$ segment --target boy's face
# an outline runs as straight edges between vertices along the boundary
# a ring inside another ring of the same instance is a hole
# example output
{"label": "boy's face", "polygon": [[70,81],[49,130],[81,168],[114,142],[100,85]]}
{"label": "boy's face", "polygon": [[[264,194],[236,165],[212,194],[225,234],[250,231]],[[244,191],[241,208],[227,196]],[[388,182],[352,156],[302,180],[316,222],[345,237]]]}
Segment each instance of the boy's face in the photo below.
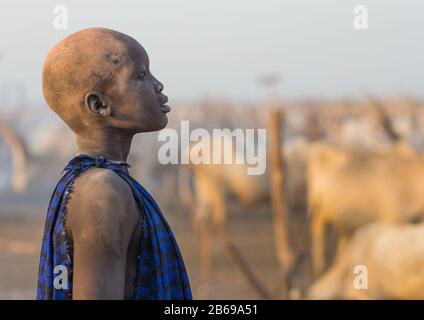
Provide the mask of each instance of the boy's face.
{"label": "boy's face", "polygon": [[125,128],[135,132],[143,132],[160,130],[166,126],[168,121],[166,113],[170,111],[170,107],[166,105],[168,98],[162,93],[163,85],[150,73],[148,55],[142,46],[137,43],[134,43],[129,46],[128,53],[130,58],[128,63],[124,64],[118,73],[115,77],[115,83],[110,92],[110,96],[112,104],[112,115],[127,124]]}

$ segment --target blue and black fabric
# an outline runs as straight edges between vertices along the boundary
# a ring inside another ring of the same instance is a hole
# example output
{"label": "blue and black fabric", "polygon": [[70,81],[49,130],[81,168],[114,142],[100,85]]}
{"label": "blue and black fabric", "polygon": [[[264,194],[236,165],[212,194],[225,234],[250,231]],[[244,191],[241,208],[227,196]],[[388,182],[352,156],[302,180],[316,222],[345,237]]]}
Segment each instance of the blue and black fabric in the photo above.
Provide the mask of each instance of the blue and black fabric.
{"label": "blue and black fabric", "polygon": [[[150,194],[134,179],[130,175],[128,171],[129,163],[108,160],[101,156],[93,157],[85,155],[78,155],[69,162],[64,169],[64,173],[57,185],[51,197],[47,213],[41,252],[38,278],[37,295],[37,300],[65,300],[72,299],[72,283],[73,245],[65,229],[67,204],[70,199],[74,182],[82,172],[94,167],[112,170],[128,183],[142,215],[143,229],[137,263],[137,272],[134,290],[133,299],[162,300],[174,299],[178,300],[182,299],[191,300],[192,295],[188,278],[182,256],[174,235],[169,225],[158,206]],[[67,286],[62,283],[58,285],[54,283],[59,270],[67,270],[68,276]],[[54,268],[60,265],[60,269]]]}

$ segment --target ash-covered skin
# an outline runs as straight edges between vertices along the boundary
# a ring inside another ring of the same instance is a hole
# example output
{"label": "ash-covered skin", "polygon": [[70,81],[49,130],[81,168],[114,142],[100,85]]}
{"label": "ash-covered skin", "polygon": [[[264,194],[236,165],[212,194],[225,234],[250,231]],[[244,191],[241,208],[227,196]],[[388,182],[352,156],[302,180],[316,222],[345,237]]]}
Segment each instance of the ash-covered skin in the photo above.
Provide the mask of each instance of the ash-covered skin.
{"label": "ash-covered skin", "polygon": [[[74,33],[57,44],[48,54],[43,70],[43,92],[48,105],[75,133],[79,153],[95,156],[101,155],[110,160],[126,161],[131,145],[132,138],[136,133],[159,130],[165,127],[167,123],[166,113],[170,111],[169,106],[165,105],[168,99],[162,92],[163,86],[152,74],[149,67],[149,59],[145,50],[136,40],[122,33],[102,28],[91,28]],[[74,261],[73,268],[73,299],[131,299],[136,273],[136,261],[141,234],[140,213],[128,185],[111,170],[96,168],[87,171],[76,180],[72,197],[68,206],[66,227],[72,241]]]}
{"label": "ash-covered skin", "polygon": [[[163,86],[152,74],[149,67],[149,58],[143,47],[131,37],[115,31],[99,28],[92,28],[75,33],[64,39],[51,50],[47,57],[43,71],[43,92],[48,104],[70,127],[77,134],[99,128],[111,128],[133,133],[159,130],[166,126],[167,120],[165,113],[169,109],[163,106],[167,101],[167,97],[162,94]],[[99,93],[98,102],[103,113],[94,113],[87,104],[87,95],[91,92]]]}

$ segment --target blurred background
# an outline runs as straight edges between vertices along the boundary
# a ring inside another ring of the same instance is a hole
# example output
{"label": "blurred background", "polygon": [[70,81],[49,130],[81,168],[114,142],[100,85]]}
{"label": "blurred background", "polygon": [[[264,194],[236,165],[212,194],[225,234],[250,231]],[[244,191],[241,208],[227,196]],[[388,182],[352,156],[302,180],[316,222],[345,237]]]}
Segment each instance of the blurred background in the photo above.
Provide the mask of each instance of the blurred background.
{"label": "blurred background", "polygon": [[[41,89],[41,69],[48,50],[63,37],[84,28],[96,26],[111,28],[130,35],[139,41],[149,53],[152,72],[164,85],[172,107],[168,125],[179,132],[181,120],[190,120],[190,129],[239,128],[268,128],[268,166],[264,176],[254,177],[231,166],[222,167],[161,165],[156,158],[160,144],[155,133],[138,135],[134,141],[129,162],[133,165],[131,173],[151,192],[165,213],[175,233],[185,260],[195,298],[208,299],[399,298],[424,298],[424,229],[420,222],[424,212],[424,108],[423,104],[424,62],[424,4],[418,0],[318,1],[223,1],[165,0],[108,2],[104,1],[15,1],[3,0],[0,12],[0,157],[0,299],[34,299],[39,253],[46,209],[52,191],[65,165],[76,152],[73,134],[45,104]],[[354,9],[360,3],[368,8],[368,30],[357,30],[353,27]],[[58,5],[66,6],[68,29],[56,29],[54,8]],[[357,265],[367,266],[367,273],[354,272]],[[360,281],[359,289],[355,286],[356,276],[368,276]]]}

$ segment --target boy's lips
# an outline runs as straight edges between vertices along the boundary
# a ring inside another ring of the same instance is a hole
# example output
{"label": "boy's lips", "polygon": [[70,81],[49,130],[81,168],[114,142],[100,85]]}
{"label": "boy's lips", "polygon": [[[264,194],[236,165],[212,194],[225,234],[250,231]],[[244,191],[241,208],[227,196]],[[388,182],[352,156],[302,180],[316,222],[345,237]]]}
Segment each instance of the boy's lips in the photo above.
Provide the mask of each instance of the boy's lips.
{"label": "boy's lips", "polygon": [[164,95],[162,95],[160,104],[160,108],[162,112],[167,113],[171,111],[171,107],[168,105],[165,104],[168,102],[168,97]]}
{"label": "boy's lips", "polygon": [[171,107],[168,105],[164,105],[166,104],[162,105],[161,104],[160,108],[162,112],[167,113],[171,111]]}

